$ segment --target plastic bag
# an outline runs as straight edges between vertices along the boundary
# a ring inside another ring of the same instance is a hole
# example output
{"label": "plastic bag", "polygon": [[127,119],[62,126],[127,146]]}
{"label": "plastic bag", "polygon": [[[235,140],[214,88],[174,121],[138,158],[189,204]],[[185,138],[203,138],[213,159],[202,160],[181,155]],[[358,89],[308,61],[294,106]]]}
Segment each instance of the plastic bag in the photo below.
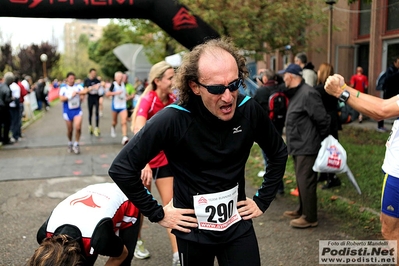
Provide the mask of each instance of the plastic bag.
{"label": "plastic bag", "polygon": [[313,171],[317,172],[330,173],[340,173],[347,172],[347,155],[345,150],[339,142],[331,135],[330,135],[324,139],[321,144],[321,147],[318,153],[317,157],[313,166]]}

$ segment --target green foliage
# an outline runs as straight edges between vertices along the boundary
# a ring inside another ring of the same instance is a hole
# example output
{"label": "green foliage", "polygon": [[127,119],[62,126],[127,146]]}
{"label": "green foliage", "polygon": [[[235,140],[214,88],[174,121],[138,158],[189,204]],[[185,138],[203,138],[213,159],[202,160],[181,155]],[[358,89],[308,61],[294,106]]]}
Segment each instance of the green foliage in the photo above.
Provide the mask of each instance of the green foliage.
{"label": "green foliage", "polygon": [[360,203],[361,205],[370,207],[378,211],[380,208],[380,201],[383,176],[381,168],[385,152],[385,143],[388,137],[388,133],[379,133],[373,130],[369,130],[350,127],[345,127],[342,134],[340,134],[340,141],[347,151],[348,157],[348,165],[352,171],[363,193],[359,196],[353,189],[350,184],[342,189],[341,190],[350,198]]}
{"label": "green foliage", "polygon": [[0,46],[0,72],[4,72],[3,73],[10,71],[9,69],[11,68],[12,69],[16,68],[15,62],[14,58],[12,54],[12,47],[10,42],[9,42]]}
{"label": "green foliage", "polygon": [[130,43],[138,43],[139,38],[132,28],[127,25],[111,23],[103,29],[103,36],[96,42],[90,44],[88,48],[89,58],[95,62],[99,65],[102,72],[107,78],[113,78],[115,72],[120,71],[126,71],[126,68],[113,53],[113,49],[123,44]]}
{"label": "green foliage", "polygon": [[[88,36],[84,34],[79,36],[77,47],[75,51],[71,54],[66,53],[61,57],[60,64],[52,70],[52,75],[57,78],[61,80],[65,78],[67,73],[71,71],[75,72],[76,78],[84,79],[87,75],[90,68],[94,68],[99,69],[99,65],[94,62],[95,61],[90,60],[88,51],[89,51],[90,42]],[[99,70],[99,76],[101,74]]]}
{"label": "green foliage", "polygon": [[19,48],[20,49],[14,52],[10,43],[6,43],[0,46],[0,73],[4,73],[8,71],[11,71],[22,76],[23,75],[30,75],[35,82],[39,77],[44,75],[43,64],[40,59],[40,54],[46,54],[48,58],[45,65],[47,74],[51,77],[50,73],[52,68],[57,65],[61,55],[57,51],[57,46],[52,45],[47,42],[44,42],[39,45],[33,44]]}
{"label": "green foliage", "polygon": [[237,46],[248,51],[253,51],[260,56],[263,53],[278,50],[283,51],[285,46],[289,44],[297,51],[303,50],[307,42],[316,32],[312,31],[304,33],[305,28],[310,25],[314,25],[327,21],[327,13],[320,11],[326,6],[322,1],[306,0],[248,0],[244,1],[232,0],[217,1],[209,0],[182,0],[181,2],[210,25],[223,36],[229,36],[233,38]]}
{"label": "green foliage", "polygon": [[125,19],[120,21],[121,24],[126,26],[133,30],[137,37],[136,43],[142,44],[145,48],[145,53],[150,63],[154,64],[160,61],[164,60],[165,57],[182,51],[187,50],[175,40],[172,38],[158,26],[154,23],[149,20],[139,19],[131,19],[127,20]]}
{"label": "green foliage", "polygon": [[[329,218],[338,222],[342,225],[344,230],[352,235],[357,235],[363,237],[376,238],[380,237],[380,224],[378,216],[380,211],[380,201],[383,178],[383,174],[381,168],[385,152],[385,143],[389,134],[355,127],[350,125],[345,125],[342,131],[339,132],[340,142],[346,150],[348,158],[348,165],[354,175],[363,194],[359,195],[345,174],[339,174],[342,184],[340,187],[327,190],[321,190],[321,183],[316,193],[318,193],[318,210],[327,214]],[[257,176],[258,172],[263,169],[263,158],[258,145],[254,145],[251,151],[251,155],[247,162],[246,173],[246,179],[256,186],[260,186],[262,179]],[[289,157],[284,178],[286,195],[296,187],[295,173],[293,163],[293,159]],[[288,199],[296,202],[298,198],[287,195]]]}

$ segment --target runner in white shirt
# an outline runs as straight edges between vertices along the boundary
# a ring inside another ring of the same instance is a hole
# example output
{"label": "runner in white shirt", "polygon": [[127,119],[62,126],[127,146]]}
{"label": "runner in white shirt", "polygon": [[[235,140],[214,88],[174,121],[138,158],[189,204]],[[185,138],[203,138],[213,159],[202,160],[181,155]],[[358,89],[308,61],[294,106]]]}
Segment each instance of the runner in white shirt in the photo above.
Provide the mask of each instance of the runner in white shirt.
{"label": "runner in white shirt", "polygon": [[127,114],[126,97],[127,97],[125,85],[122,81],[123,77],[123,73],[118,71],[114,75],[114,81],[109,89],[106,94],[107,97],[112,96],[112,118],[111,137],[116,137],[115,127],[118,122],[118,114],[121,120],[122,140],[120,144],[125,145],[129,140],[127,136]]}
{"label": "runner in white shirt", "polygon": [[[387,240],[397,240],[399,244],[399,210],[398,206],[399,200],[399,125],[399,118],[393,123],[392,131],[386,143],[386,151],[382,169],[385,175],[383,186],[381,202],[381,213],[380,217],[382,229],[381,229],[383,237]],[[378,121],[389,118],[399,116],[399,94],[389,99],[383,99],[367,94],[362,93],[357,90],[346,85],[343,77],[336,74],[328,78],[324,89],[330,94],[340,99],[348,104],[357,111],[370,117]]]}
{"label": "runner in white shirt", "polygon": [[[84,95],[88,92],[79,84],[75,84],[75,75],[72,71],[67,74],[67,84],[61,88],[59,93],[60,99],[63,103],[63,117],[66,122],[67,127],[68,147],[68,152],[73,152],[78,155],[80,152],[79,142],[81,134],[82,118],[81,102],[82,102]],[[72,142],[73,136],[73,129],[75,129],[75,139],[74,143]]]}

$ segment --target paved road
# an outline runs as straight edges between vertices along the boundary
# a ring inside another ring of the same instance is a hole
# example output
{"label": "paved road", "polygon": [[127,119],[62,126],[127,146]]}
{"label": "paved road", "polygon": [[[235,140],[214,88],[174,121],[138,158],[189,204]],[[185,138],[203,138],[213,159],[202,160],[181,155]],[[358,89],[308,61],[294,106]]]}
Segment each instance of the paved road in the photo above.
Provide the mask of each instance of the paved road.
{"label": "paved road", "polygon": [[[57,203],[70,194],[87,185],[100,182],[112,182],[107,173],[108,167],[121,148],[120,126],[116,129],[119,134],[116,138],[110,138],[110,101],[105,98],[104,107],[104,117],[100,120],[101,137],[97,138],[88,134],[87,129],[87,111],[84,105],[84,115],[83,132],[80,155],[68,154],[66,150],[66,128],[61,116],[61,103],[57,104],[39,120],[32,124],[23,131],[25,139],[13,145],[0,148],[0,265],[23,265],[38,245],[35,238],[37,229],[43,223]],[[290,228],[288,220],[282,216],[283,211],[294,209],[297,198],[287,195],[278,197],[264,215],[254,220],[255,229],[257,233],[261,255],[262,265],[278,266],[283,265],[318,265],[318,240],[327,239],[355,239],[350,236],[339,232],[334,221],[325,212],[319,211],[319,227],[310,229],[300,230]],[[152,224],[145,220],[142,232],[146,245],[152,254],[151,258],[143,261],[134,259],[132,265],[154,266],[171,265],[171,251],[165,229],[156,224]],[[247,184],[247,196],[252,196],[256,189]],[[103,265],[106,259],[101,257],[95,265]],[[153,192],[155,197],[160,198],[154,186]]]}

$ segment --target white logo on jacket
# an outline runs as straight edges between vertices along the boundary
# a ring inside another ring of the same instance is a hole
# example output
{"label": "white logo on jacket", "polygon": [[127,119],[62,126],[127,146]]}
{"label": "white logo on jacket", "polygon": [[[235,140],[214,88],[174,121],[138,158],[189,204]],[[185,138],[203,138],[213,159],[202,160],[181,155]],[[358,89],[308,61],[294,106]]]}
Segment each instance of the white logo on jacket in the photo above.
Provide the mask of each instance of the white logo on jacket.
{"label": "white logo on jacket", "polygon": [[233,134],[239,133],[242,132],[241,125],[235,128],[233,128]]}

